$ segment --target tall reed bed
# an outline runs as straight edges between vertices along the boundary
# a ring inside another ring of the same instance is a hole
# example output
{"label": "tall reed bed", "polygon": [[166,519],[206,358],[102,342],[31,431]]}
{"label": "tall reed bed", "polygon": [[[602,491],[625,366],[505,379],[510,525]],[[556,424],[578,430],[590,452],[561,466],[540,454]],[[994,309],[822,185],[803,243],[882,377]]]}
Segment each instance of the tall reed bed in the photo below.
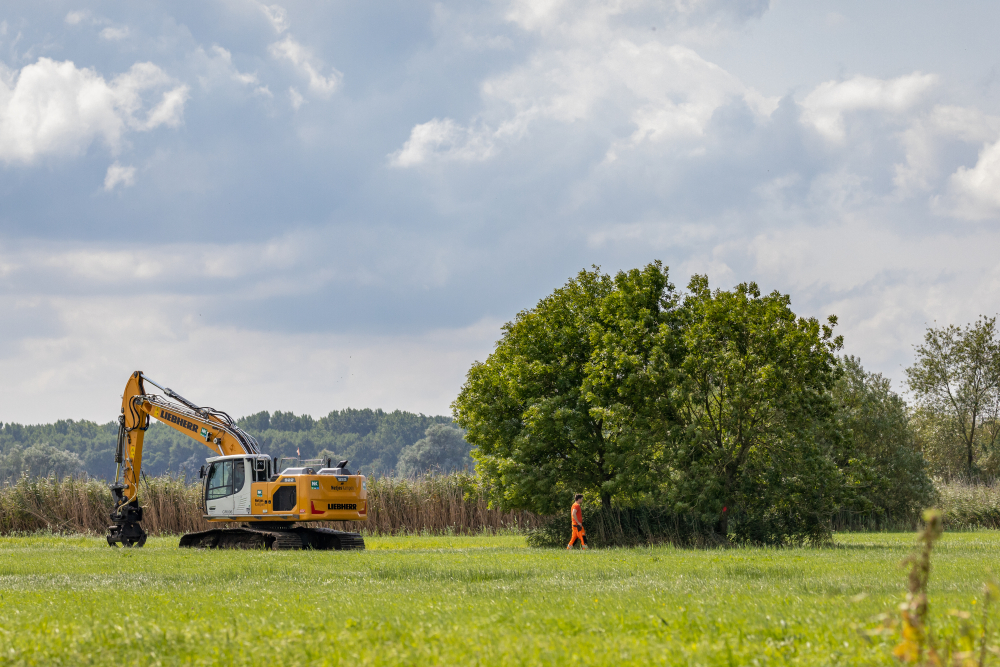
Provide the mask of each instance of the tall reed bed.
{"label": "tall reed bed", "polygon": [[[522,511],[502,511],[488,507],[489,489],[483,488],[471,474],[458,473],[413,479],[387,477],[371,478],[368,483],[368,520],[364,522],[335,522],[324,525],[340,530],[359,531],[369,535],[442,534],[470,534],[535,531],[533,542],[558,544],[569,540],[569,522],[561,515],[550,519]],[[107,529],[112,497],[104,481],[69,478],[23,479],[0,487],[0,534],[46,532],[102,534]],[[666,542],[689,543],[703,532],[662,510],[615,510],[609,513],[588,513],[587,532],[596,543],[621,544]],[[208,529],[211,525],[203,519],[197,502],[202,488],[177,477],[153,477],[139,489],[146,530],[153,535],[169,535]],[[946,529],[1000,528],[1000,483],[974,484],[956,481],[937,482],[938,502]],[[910,530],[915,518],[852,517],[850,523],[835,521],[837,530]]]}
{"label": "tall reed bed", "polygon": [[[471,475],[459,473],[411,480],[385,477],[371,479],[368,483],[368,520],[364,522],[334,522],[325,524],[332,528],[378,535],[423,534],[473,534],[528,530],[541,524],[540,518],[528,512],[502,511],[488,508],[487,490],[479,487]],[[23,478],[15,484],[0,487],[0,534],[23,533],[42,531],[100,534],[107,529],[112,497],[104,481],[67,478],[59,481],[52,478],[32,480]],[[140,487],[140,503],[144,509],[143,525],[151,535],[169,535],[208,529],[210,525],[203,518],[197,502],[202,487],[173,477],[151,478]]]}
{"label": "tall reed bed", "polygon": [[1000,481],[995,480],[990,483],[972,484],[967,482],[955,481],[937,484],[939,499],[938,503],[946,529],[1000,528]]}
{"label": "tall reed bed", "polygon": [[[23,533],[42,531],[100,534],[107,530],[112,501],[106,482],[68,477],[60,481],[53,478],[34,479],[23,478],[15,484],[0,488],[0,534]],[[208,525],[197,506],[200,486],[187,484],[181,479],[168,477],[151,478],[140,487],[140,499],[144,509],[143,526],[152,535],[174,534],[207,529]]]}
{"label": "tall reed bed", "polygon": [[475,477],[467,473],[454,473],[447,475],[432,475],[415,479],[388,477],[373,478],[368,481],[368,520],[363,524],[344,522],[331,523],[329,527],[341,530],[360,530],[375,535],[426,534],[473,534],[531,530],[542,525],[543,519],[527,511],[503,511],[489,508],[488,490],[478,485]]}
{"label": "tall reed bed", "polygon": [[[945,529],[950,531],[963,530],[973,530],[981,528],[1000,529],[1000,480],[970,482],[959,479],[947,479],[935,478],[934,482],[935,492],[931,505],[940,510]],[[921,512],[914,512],[905,516],[888,516],[883,513],[860,513],[841,511],[833,515],[833,530],[844,532],[871,532],[876,531],[903,532],[917,530],[921,525]]]}

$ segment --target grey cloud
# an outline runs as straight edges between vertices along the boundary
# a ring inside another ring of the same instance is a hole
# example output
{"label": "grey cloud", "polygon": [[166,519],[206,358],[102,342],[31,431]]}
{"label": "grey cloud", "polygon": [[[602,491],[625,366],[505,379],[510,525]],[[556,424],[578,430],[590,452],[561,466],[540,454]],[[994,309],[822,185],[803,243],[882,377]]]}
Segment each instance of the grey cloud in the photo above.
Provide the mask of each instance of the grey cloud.
{"label": "grey cloud", "polygon": [[[981,310],[997,309],[1000,282],[990,259],[999,204],[990,196],[1000,129],[996,105],[954,93],[956,82],[921,63],[885,74],[882,67],[833,79],[824,69],[775,98],[713,61],[706,46],[783,10],[765,2],[625,3],[621,12],[604,3],[288,5],[284,14],[250,2],[137,8],[98,4],[54,10],[23,2],[8,10],[25,35],[7,65],[18,70],[44,57],[92,70],[108,81],[137,62],[150,62],[188,90],[182,121],[175,128],[129,133],[116,156],[93,140],[74,156],[52,155],[43,166],[12,164],[0,170],[0,298],[22,309],[0,331],[0,344],[23,352],[0,363],[4,376],[46,359],[50,371],[75,358],[66,374],[78,379],[94,372],[114,392],[126,367],[144,364],[139,335],[162,346],[150,363],[211,356],[213,346],[235,341],[211,374],[245,363],[239,404],[247,409],[302,409],[268,404],[261,386],[288,386],[296,365],[313,363],[335,374],[346,350],[364,347],[372,383],[325,390],[318,374],[298,397],[314,411],[342,407],[352,394],[386,405],[444,412],[469,363],[487,353],[500,324],[591,263],[612,271],[663,258],[680,286],[695,272],[707,272],[717,287],[749,279],[791,294],[796,310],[812,315],[840,314],[849,349],[894,374],[928,319],[968,320]],[[109,43],[88,21],[66,22],[71,8],[130,27],[128,39]],[[429,400],[419,397],[417,374],[432,373],[437,359],[442,373]],[[253,359],[261,346],[282,350],[280,364]],[[200,390],[217,391],[223,381],[183,376]],[[394,359],[404,380],[392,394],[392,371],[378,356]],[[307,51],[275,51],[272,46],[290,38]],[[293,86],[308,102],[293,111],[287,92]]]}

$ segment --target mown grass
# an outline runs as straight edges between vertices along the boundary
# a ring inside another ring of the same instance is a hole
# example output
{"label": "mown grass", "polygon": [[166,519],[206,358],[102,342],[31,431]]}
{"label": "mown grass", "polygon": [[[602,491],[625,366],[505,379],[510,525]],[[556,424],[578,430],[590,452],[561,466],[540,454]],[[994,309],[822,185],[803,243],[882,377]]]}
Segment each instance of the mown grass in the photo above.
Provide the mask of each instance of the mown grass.
{"label": "mown grass", "polygon": [[[878,613],[895,610],[904,593],[905,570],[900,564],[915,540],[908,534],[838,534],[836,546],[825,548],[685,550],[668,546],[571,552],[527,548],[521,536],[370,537],[366,552],[251,552],[179,550],[176,538],[152,538],[142,550],[112,550],[95,537],[30,536],[0,538],[0,664],[273,664],[277,665],[398,664],[498,665],[575,664],[768,665],[893,664],[889,644],[864,639],[858,630],[875,626]],[[930,589],[932,616],[940,628],[956,621],[948,609],[973,609],[1000,546],[998,532],[947,533],[935,549]]]}

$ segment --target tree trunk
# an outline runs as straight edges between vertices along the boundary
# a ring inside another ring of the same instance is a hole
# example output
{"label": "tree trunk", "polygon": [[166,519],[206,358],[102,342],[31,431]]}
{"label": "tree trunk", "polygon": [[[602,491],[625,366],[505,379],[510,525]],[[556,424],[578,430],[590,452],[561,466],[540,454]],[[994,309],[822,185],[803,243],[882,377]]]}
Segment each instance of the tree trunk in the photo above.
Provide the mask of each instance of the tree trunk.
{"label": "tree trunk", "polygon": [[601,499],[602,509],[607,510],[611,510],[611,497],[610,493],[602,492],[601,495]]}
{"label": "tree trunk", "polygon": [[971,428],[967,442],[967,472],[969,481],[971,482],[973,475],[973,456],[975,437],[977,423],[977,415],[975,411],[973,411],[971,422]]}
{"label": "tree trunk", "polygon": [[725,475],[723,499],[723,507],[718,524],[719,531],[723,539],[728,539],[728,520],[730,499],[732,496],[731,490],[734,485],[734,480],[736,476],[736,471],[732,468],[735,466],[727,466],[725,470]]}
{"label": "tree trunk", "polygon": [[968,479],[971,483],[973,476],[973,444],[971,440],[967,442],[967,471]]}

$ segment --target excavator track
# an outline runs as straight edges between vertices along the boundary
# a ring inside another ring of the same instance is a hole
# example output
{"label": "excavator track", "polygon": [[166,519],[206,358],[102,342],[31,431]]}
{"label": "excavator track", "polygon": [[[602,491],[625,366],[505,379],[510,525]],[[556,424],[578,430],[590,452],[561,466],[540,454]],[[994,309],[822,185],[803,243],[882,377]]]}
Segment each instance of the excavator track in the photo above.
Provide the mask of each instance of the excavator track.
{"label": "excavator track", "polygon": [[271,547],[272,550],[298,550],[303,548],[303,542],[300,536],[290,531],[286,532],[275,533],[276,537]]}
{"label": "excavator track", "polygon": [[364,539],[360,534],[333,530],[324,528],[311,528],[296,526],[280,530],[264,530],[248,527],[221,529],[213,529],[182,535],[179,546],[183,548],[256,549],[277,550],[297,550],[304,549],[327,550],[365,550]]}

